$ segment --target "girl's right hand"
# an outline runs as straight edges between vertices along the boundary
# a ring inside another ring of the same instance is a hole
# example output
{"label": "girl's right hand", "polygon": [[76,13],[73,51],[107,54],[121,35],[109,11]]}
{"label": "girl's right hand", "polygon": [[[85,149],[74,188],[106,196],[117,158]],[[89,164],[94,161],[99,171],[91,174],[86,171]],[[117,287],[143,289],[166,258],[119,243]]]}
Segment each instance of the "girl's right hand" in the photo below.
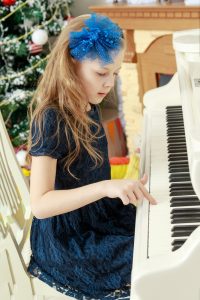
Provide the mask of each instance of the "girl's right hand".
{"label": "girl's right hand", "polygon": [[124,205],[126,205],[130,203],[135,205],[136,206],[137,206],[137,202],[144,199],[145,198],[152,204],[157,204],[156,200],[151,196],[147,190],[144,185],[146,184],[148,178],[146,174],[144,174],[144,175],[140,180],[122,179],[106,180],[105,183],[105,192],[107,197],[114,198],[119,197],[122,201]]}

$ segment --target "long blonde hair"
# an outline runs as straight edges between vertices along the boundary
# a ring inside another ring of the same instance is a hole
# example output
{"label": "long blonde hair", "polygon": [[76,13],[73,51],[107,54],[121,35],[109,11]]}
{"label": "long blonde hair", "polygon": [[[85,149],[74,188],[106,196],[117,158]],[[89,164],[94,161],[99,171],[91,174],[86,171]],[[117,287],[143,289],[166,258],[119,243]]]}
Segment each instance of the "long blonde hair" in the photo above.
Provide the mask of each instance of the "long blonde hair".
{"label": "long blonde hair", "polygon": [[[83,22],[91,16],[89,15],[81,15],[71,20],[65,28],[62,31],[57,40],[49,57],[47,65],[43,74],[40,78],[38,84],[37,89],[29,106],[30,129],[32,126],[33,120],[38,124],[39,134],[37,141],[32,145],[32,140],[31,129],[29,133],[28,144],[28,152],[31,147],[37,144],[42,135],[42,129],[43,115],[45,110],[50,107],[55,109],[59,112],[58,117],[58,126],[55,135],[59,135],[59,122],[63,119],[66,125],[65,128],[66,141],[69,149],[71,150],[65,158],[64,168],[75,178],[74,174],[70,170],[71,165],[79,155],[81,150],[81,145],[85,148],[95,163],[94,168],[98,164],[102,165],[103,159],[101,154],[97,149],[92,146],[92,142],[97,139],[101,127],[86,114],[82,106],[87,106],[88,102],[82,86],[78,77],[75,71],[75,67],[77,62],[70,54],[69,49],[69,33],[73,31],[79,31],[86,26]],[[73,136],[75,144],[75,149],[70,149],[69,132],[69,128]],[[95,134],[92,133],[90,128],[92,124],[96,126],[97,130]],[[28,158],[31,163],[31,158],[29,154]]]}

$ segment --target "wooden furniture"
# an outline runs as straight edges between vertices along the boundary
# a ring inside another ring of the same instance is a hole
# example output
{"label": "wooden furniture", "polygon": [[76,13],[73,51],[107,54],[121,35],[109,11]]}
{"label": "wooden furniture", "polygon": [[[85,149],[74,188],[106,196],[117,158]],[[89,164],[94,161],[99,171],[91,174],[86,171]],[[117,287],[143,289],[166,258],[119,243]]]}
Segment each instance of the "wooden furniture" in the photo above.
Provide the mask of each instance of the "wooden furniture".
{"label": "wooden furniture", "polygon": [[[158,39],[156,44],[146,51],[146,55],[138,57],[134,38],[134,30],[159,30],[174,31],[197,28],[200,28],[200,6],[187,6],[182,3],[160,4],[137,5],[121,4],[94,6],[89,7],[91,11],[105,15],[109,17],[121,27],[125,32],[127,40],[127,44],[124,62],[135,63],[139,61],[138,71],[140,94],[141,102],[144,92],[152,88],[157,88],[157,83],[155,79],[156,75],[155,72],[153,78],[148,77],[149,83],[148,85],[147,76],[152,76],[153,69],[151,73],[149,69],[153,68],[155,60],[154,50],[158,51],[160,47],[160,54],[157,53],[156,63],[161,69],[156,68],[156,72],[160,73],[164,70],[168,74],[175,73],[175,61],[174,52],[171,45],[171,36],[166,38]],[[164,47],[167,42],[168,47]],[[146,67],[145,66],[148,59]]]}
{"label": "wooden furniture", "polygon": [[91,6],[88,8],[92,11],[105,15],[109,17],[115,22],[123,29],[125,30],[128,39],[127,48],[125,59],[126,62],[132,62],[136,61],[137,56],[135,50],[134,34],[134,30],[170,30],[175,31],[188,29],[199,28],[200,26],[200,6],[187,6],[181,3],[174,3],[166,5],[159,4],[145,5],[137,5],[137,6],[125,4],[119,4],[96,6]]}
{"label": "wooden furniture", "polygon": [[139,91],[140,99],[143,99],[143,95],[149,90],[154,89],[154,88],[162,85],[159,79],[160,76],[165,75],[173,75],[177,71],[175,57],[174,52],[172,46],[172,36],[173,35],[170,34],[159,37],[152,42],[145,51],[144,53],[139,53],[137,56],[138,60],[137,65],[138,74],[140,86]]}

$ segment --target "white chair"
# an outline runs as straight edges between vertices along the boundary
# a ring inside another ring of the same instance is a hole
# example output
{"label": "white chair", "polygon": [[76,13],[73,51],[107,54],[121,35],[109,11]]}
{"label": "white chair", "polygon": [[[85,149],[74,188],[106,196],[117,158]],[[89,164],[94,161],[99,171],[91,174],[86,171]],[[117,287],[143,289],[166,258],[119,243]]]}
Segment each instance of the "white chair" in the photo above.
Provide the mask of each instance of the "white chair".
{"label": "white chair", "polygon": [[11,228],[7,223],[7,226],[4,224],[3,219],[0,214],[0,299],[5,300],[44,300],[63,299],[74,299],[64,295],[58,292],[40,280],[36,278],[30,278],[26,270],[26,267],[22,256],[20,252],[19,247],[12,232]]}
{"label": "white chair", "polygon": [[58,292],[40,280],[39,279],[30,277],[26,270],[26,268],[29,262],[31,253],[29,236],[32,217],[30,206],[30,200],[28,184],[24,176],[18,163],[11,143],[0,111],[0,300],[33,300],[74,299]]}

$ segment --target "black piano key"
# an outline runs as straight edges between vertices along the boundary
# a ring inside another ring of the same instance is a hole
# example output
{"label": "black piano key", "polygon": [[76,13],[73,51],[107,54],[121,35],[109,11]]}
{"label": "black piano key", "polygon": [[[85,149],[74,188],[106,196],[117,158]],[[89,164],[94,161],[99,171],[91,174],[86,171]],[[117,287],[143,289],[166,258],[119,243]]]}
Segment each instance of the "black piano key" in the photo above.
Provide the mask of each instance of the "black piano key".
{"label": "black piano key", "polygon": [[171,136],[173,137],[167,137],[167,141],[169,144],[175,142],[177,143],[178,142],[182,143],[185,142],[185,137],[179,137],[173,136],[175,137]]}
{"label": "black piano key", "polygon": [[184,208],[172,209],[171,213],[175,213],[178,212],[176,213],[181,212],[196,212],[196,211],[200,212],[200,208],[196,208],[190,207],[192,208]]}
{"label": "black piano key", "polygon": [[167,124],[167,128],[184,128],[182,119],[180,118],[177,120],[173,118],[169,119],[171,118],[168,118],[166,124]]}
{"label": "black piano key", "polygon": [[173,113],[167,113],[166,118],[168,120],[173,120],[174,122],[178,122],[179,120],[183,122],[183,116],[182,112],[176,112],[175,114]]}
{"label": "black piano key", "polygon": [[181,211],[183,212],[172,213],[170,218],[173,220],[174,219],[179,219],[184,217],[187,218],[191,218],[191,220],[194,216],[194,218],[196,217],[200,217],[200,212],[196,211],[197,212],[193,212]]}
{"label": "black piano key", "polygon": [[200,205],[200,201],[183,202],[179,201],[173,201],[172,203],[171,201],[170,207],[175,207],[190,206],[198,206]]}
{"label": "black piano key", "polygon": [[172,173],[179,172],[177,173],[184,172],[189,172],[189,166],[188,168],[184,167],[171,167],[170,169],[169,167],[169,172]]}
{"label": "black piano key", "polygon": [[176,225],[172,227],[172,232],[178,231],[177,232],[179,231],[186,230],[187,230],[187,231],[196,229],[199,225]]}
{"label": "black piano key", "polygon": [[181,232],[182,231],[178,232],[175,232],[170,236],[175,237],[184,237],[182,236],[186,237],[189,237],[193,231],[194,230],[188,231],[190,230],[186,231],[188,230],[184,230]]}
{"label": "black piano key", "polygon": [[178,217],[174,219],[172,219],[171,224],[175,224],[182,223],[180,224],[187,223],[199,223],[200,221],[200,216],[191,216],[193,217],[187,216],[189,217],[184,216],[182,217]]}
{"label": "black piano key", "polygon": [[171,183],[169,187],[172,188],[180,188],[189,187],[193,187],[191,183],[192,182],[187,182],[189,183]]}
{"label": "black piano key", "polygon": [[167,131],[167,137],[170,138],[179,138],[183,140],[185,139],[184,134],[183,132],[171,131]]}
{"label": "black piano key", "polygon": [[[183,179],[181,178],[186,179],[188,180],[186,181],[190,181],[190,176],[189,178],[190,174],[189,172],[169,172],[169,179],[174,179],[178,178]],[[181,176],[178,175],[185,175],[181,177]]]}
{"label": "black piano key", "polygon": [[200,204],[200,202],[197,196],[184,196],[180,197],[173,197],[169,200],[173,202],[174,201],[183,201],[187,202],[192,201],[198,201]]}
{"label": "black piano key", "polygon": [[166,110],[168,111],[178,109],[182,111],[182,106],[180,105],[175,105],[171,106],[166,106]]}
{"label": "black piano key", "polygon": [[167,141],[168,145],[174,145],[178,143],[181,144],[185,142],[185,137],[183,136],[175,136],[177,135],[173,136],[167,135]]}
{"label": "black piano key", "polygon": [[187,237],[191,235],[191,233],[200,225],[185,225],[187,226],[182,225],[180,226],[176,225],[172,227],[172,232],[171,236],[174,237],[180,237],[184,236]]}
{"label": "black piano key", "polygon": [[167,114],[167,115],[166,119],[169,120],[175,120],[173,121],[183,120],[183,114],[181,112],[177,112],[176,115],[172,114]]}
{"label": "black piano key", "polygon": [[186,194],[187,195],[195,195],[195,194],[194,190],[182,190],[180,191],[172,191],[168,194],[170,194],[170,196],[182,196]]}
{"label": "black piano key", "polygon": [[181,208],[176,208],[172,209],[170,213],[171,215],[176,214],[190,214],[195,213],[193,214],[200,213],[200,208],[198,207],[193,207],[187,208],[183,207]]}
{"label": "black piano key", "polygon": [[170,178],[170,180],[168,181],[173,182],[190,182],[190,177],[189,179],[187,178]]}
{"label": "black piano key", "polygon": [[178,144],[173,144],[175,145],[171,144],[170,143],[167,147],[169,152],[169,150],[174,150],[183,148],[184,149],[188,149],[186,147],[186,143],[180,143]]}
{"label": "black piano key", "polygon": [[176,148],[174,149],[169,149],[168,152],[170,154],[185,153],[183,154],[187,153],[187,152],[186,148]]}
{"label": "black piano key", "polygon": [[174,156],[170,158],[170,161],[187,161],[187,155],[182,155],[178,156]]}
{"label": "black piano key", "polygon": [[172,161],[174,162],[169,162],[168,166],[169,168],[174,167],[188,167],[189,168],[188,162],[184,161],[180,162],[176,162]]}
{"label": "black piano key", "polygon": [[184,126],[182,120],[173,120],[167,119],[167,129],[172,129],[176,128],[184,130]]}
{"label": "black piano key", "polygon": [[[188,185],[189,182],[187,182],[185,187],[182,186],[178,187],[170,187],[169,190],[170,192],[174,192],[178,191],[176,192],[183,191],[185,192],[184,196],[187,192],[188,191],[194,191],[193,186],[192,185]],[[177,182],[176,184],[178,184]]]}
{"label": "black piano key", "polygon": [[178,173],[180,174],[176,173],[178,174],[170,174],[169,178],[189,178],[190,180],[190,174],[188,173]]}
{"label": "black piano key", "polygon": [[198,198],[199,197],[193,196],[187,196],[183,195],[185,196],[176,197],[172,197],[170,200],[170,207],[174,207],[191,206],[200,206],[200,202]]}
{"label": "black piano key", "polygon": [[174,246],[181,244],[181,245],[187,240],[185,239],[174,239],[172,243],[173,247]]}
{"label": "black piano key", "polygon": [[177,135],[181,135],[185,137],[185,133],[184,128],[183,130],[180,126],[180,128],[175,128],[167,129],[167,136],[170,136],[170,134],[176,135],[174,134],[177,133]]}
{"label": "black piano key", "polygon": [[177,133],[181,132],[184,136],[185,135],[185,131],[183,126],[181,125],[183,124],[171,125],[170,126],[170,122],[167,127],[167,131],[168,133],[171,132],[179,132]]}
{"label": "black piano key", "polygon": [[[170,191],[174,191],[187,190],[193,190],[193,186],[192,186],[191,182],[186,182],[184,186],[182,182],[180,182],[180,186],[178,186],[178,183],[171,183],[170,186]],[[171,184],[175,184],[175,186],[171,186]]]}
{"label": "black piano key", "polygon": [[172,251],[174,251],[178,249],[185,243],[186,239],[175,239],[172,243],[173,249],[172,247]]}
{"label": "black piano key", "polygon": [[183,152],[180,152],[168,154],[168,159],[170,162],[171,158],[176,157],[185,156],[186,160],[188,158],[187,153],[186,151],[181,151]]}
{"label": "black piano key", "polygon": [[175,141],[181,143],[179,142],[184,143],[186,142],[185,137],[185,135],[180,136],[182,137],[171,136],[173,137],[167,136],[167,141],[170,145],[171,141],[172,143],[175,142]]}
{"label": "black piano key", "polygon": [[174,140],[174,143],[167,144],[169,145],[167,147],[168,151],[172,149],[178,149],[182,147],[186,147],[186,144],[184,142],[180,143],[176,143]]}
{"label": "black piano key", "polygon": [[174,251],[178,250],[181,246],[173,246],[172,251]]}

